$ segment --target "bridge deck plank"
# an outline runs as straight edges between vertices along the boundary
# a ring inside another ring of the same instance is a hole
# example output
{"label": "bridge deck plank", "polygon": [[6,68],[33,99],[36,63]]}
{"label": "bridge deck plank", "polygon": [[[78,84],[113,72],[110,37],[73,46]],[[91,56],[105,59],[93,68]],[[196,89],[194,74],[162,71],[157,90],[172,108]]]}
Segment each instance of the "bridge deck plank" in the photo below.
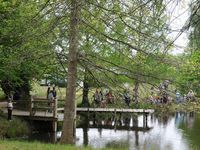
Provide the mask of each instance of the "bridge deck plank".
{"label": "bridge deck plank", "polygon": [[[135,113],[146,114],[150,114],[154,112],[154,110],[152,109],[123,109],[107,108],[76,108],[76,111],[79,112],[109,112],[126,113]],[[41,119],[44,118],[44,121],[46,117],[46,119],[50,119],[53,118],[53,113],[46,111],[35,111],[34,116],[31,116],[36,118],[37,118],[37,117]],[[30,116],[30,112],[28,111],[20,110],[16,110],[14,109],[12,113],[13,116],[25,117],[29,117]],[[57,115],[56,119],[59,121],[63,121],[64,117],[64,114],[62,113],[57,113]],[[2,108],[3,112],[6,113],[7,113],[7,109],[6,108]],[[56,110],[61,111],[65,110],[63,109],[65,108],[59,108]]]}

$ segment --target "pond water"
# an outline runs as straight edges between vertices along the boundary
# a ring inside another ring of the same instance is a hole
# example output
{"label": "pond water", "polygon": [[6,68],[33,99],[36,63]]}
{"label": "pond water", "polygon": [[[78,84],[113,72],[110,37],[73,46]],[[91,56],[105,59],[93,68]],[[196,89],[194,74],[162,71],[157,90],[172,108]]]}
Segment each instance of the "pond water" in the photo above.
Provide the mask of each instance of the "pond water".
{"label": "pond water", "polygon": [[[174,114],[156,115],[152,115],[147,117],[147,125],[144,121],[143,116],[136,116],[122,115],[115,118],[113,117],[106,117],[106,119],[98,119],[92,118],[91,120],[87,118],[83,119],[83,123],[78,125],[76,132],[77,139],[76,141],[76,145],[88,145],[95,148],[102,148],[107,147],[116,149],[118,148],[122,149],[137,150],[200,150],[200,114],[196,114],[192,112],[188,113],[178,112]],[[36,139],[44,141],[44,140],[49,141],[59,140],[61,133],[60,131],[55,134],[41,134],[41,132],[37,138],[37,134],[32,135],[31,139]]]}

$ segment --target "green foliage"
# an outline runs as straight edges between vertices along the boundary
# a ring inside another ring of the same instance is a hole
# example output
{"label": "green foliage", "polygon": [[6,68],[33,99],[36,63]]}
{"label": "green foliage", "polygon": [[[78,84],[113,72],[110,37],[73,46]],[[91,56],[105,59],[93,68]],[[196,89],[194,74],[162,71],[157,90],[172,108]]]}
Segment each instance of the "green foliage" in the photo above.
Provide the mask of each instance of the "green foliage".
{"label": "green foliage", "polygon": [[185,59],[185,63],[181,65],[180,74],[177,79],[180,84],[180,89],[181,87],[182,91],[186,93],[187,92],[191,89],[193,89],[196,94],[196,96],[200,96],[200,78],[199,80],[200,72],[200,67],[199,69],[200,63],[200,51],[196,51],[190,55],[182,58]]}
{"label": "green foliage", "polygon": [[[1,20],[0,25],[0,71],[0,75],[1,85],[6,95],[11,91],[19,90],[20,93],[23,93],[28,94],[30,87],[30,81],[33,79],[40,79],[44,73],[46,69],[48,64],[55,62],[54,57],[52,49],[53,47],[51,43],[52,37],[53,36],[45,34],[46,30],[48,29],[50,25],[52,20],[43,18],[45,15],[40,12],[41,8],[45,2],[43,1],[38,2],[34,1],[15,1],[17,0],[6,1],[0,0],[0,16]],[[21,87],[24,87],[24,89],[20,90]],[[28,91],[26,93],[25,89]]]}
{"label": "green foliage", "polygon": [[183,91],[185,92],[189,90],[189,89],[193,89],[197,96],[200,96],[200,66],[200,48],[199,50],[200,42],[200,24],[198,23],[199,19],[200,11],[199,9],[200,3],[199,1],[195,1],[197,2],[192,3],[190,9],[191,9],[190,22],[190,33],[188,49],[185,52],[185,56],[182,56],[183,63],[180,69],[180,75],[178,78],[178,82],[180,82],[180,86]]}
{"label": "green foliage", "polygon": [[0,138],[17,138],[25,136],[27,136],[29,131],[28,129],[28,125],[25,122],[15,118],[11,121],[7,121],[5,118],[1,118],[0,116],[0,129],[1,127],[0,134]]}

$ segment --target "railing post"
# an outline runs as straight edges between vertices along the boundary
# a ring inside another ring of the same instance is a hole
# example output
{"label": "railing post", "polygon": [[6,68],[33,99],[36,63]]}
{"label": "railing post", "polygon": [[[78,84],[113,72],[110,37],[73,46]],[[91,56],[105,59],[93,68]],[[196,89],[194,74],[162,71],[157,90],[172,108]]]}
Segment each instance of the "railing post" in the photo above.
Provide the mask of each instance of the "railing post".
{"label": "railing post", "polygon": [[145,117],[146,121],[145,127],[148,127],[148,115],[149,114],[145,113]]}
{"label": "railing post", "polygon": [[31,95],[30,106],[30,116],[34,115],[33,114],[33,110],[34,104],[33,100],[34,101],[33,97]]}
{"label": "railing post", "polygon": [[[54,101],[54,105],[52,106],[54,106],[53,115],[54,118],[57,118],[57,100],[55,97]],[[53,120],[52,123],[53,132],[57,132],[57,120]]]}
{"label": "railing post", "polygon": [[57,99],[55,97],[54,102],[54,106],[53,117],[56,118],[57,116]]}

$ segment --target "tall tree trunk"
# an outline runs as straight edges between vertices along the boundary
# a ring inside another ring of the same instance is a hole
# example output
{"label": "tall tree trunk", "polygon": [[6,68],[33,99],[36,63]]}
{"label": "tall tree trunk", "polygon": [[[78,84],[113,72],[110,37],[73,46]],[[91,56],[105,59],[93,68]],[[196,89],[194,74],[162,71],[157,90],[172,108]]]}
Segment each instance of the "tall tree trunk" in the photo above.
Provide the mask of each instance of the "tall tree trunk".
{"label": "tall tree trunk", "polygon": [[[136,74],[136,77],[134,91],[134,99],[136,106],[137,109],[138,107],[138,102],[139,90],[138,92],[139,88],[139,75],[138,75],[140,71],[140,65],[142,64],[138,63],[137,62],[136,66],[138,74]],[[140,8],[139,13],[140,16],[139,20],[139,24],[138,28],[140,32],[142,28],[141,24],[142,26],[142,11],[143,13],[142,8]],[[141,36],[139,32],[138,37],[138,42],[137,44],[140,49],[141,47]],[[140,55],[139,51],[136,55]],[[140,3],[142,3],[142,0],[140,0]]]}
{"label": "tall tree trunk", "polygon": [[134,101],[136,105],[137,108],[138,106],[138,100],[139,90],[138,92],[139,87],[139,83],[138,78],[136,78],[134,90]]}
{"label": "tall tree trunk", "polygon": [[84,146],[88,146],[89,141],[88,140],[88,126],[89,120],[88,116],[84,116],[84,120],[83,131],[83,142]]}
{"label": "tall tree trunk", "polygon": [[75,101],[76,89],[77,69],[77,59],[78,39],[78,12],[79,6],[78,1],[80,0],[71,0],[71,7],[70,26],[69,45],[69,50],[68,69],[68,74],[67,83],[68,81],[66,92],[67,93],[66,98],[64,113],[64,118],[62,131],[61,140],[61,144],[75,144],[76,134],[75,135],[76,127],[76,105]]}
{"label": "tall tree trunk", "polygon": [[89,101],[88,95],[89,91],[89,87],[88,74],[87,76],[88,72],[86,69],[84,76],[83,87],[83,93],[82,102],[82,106],[87,107],[89,107],[90,106]]}

